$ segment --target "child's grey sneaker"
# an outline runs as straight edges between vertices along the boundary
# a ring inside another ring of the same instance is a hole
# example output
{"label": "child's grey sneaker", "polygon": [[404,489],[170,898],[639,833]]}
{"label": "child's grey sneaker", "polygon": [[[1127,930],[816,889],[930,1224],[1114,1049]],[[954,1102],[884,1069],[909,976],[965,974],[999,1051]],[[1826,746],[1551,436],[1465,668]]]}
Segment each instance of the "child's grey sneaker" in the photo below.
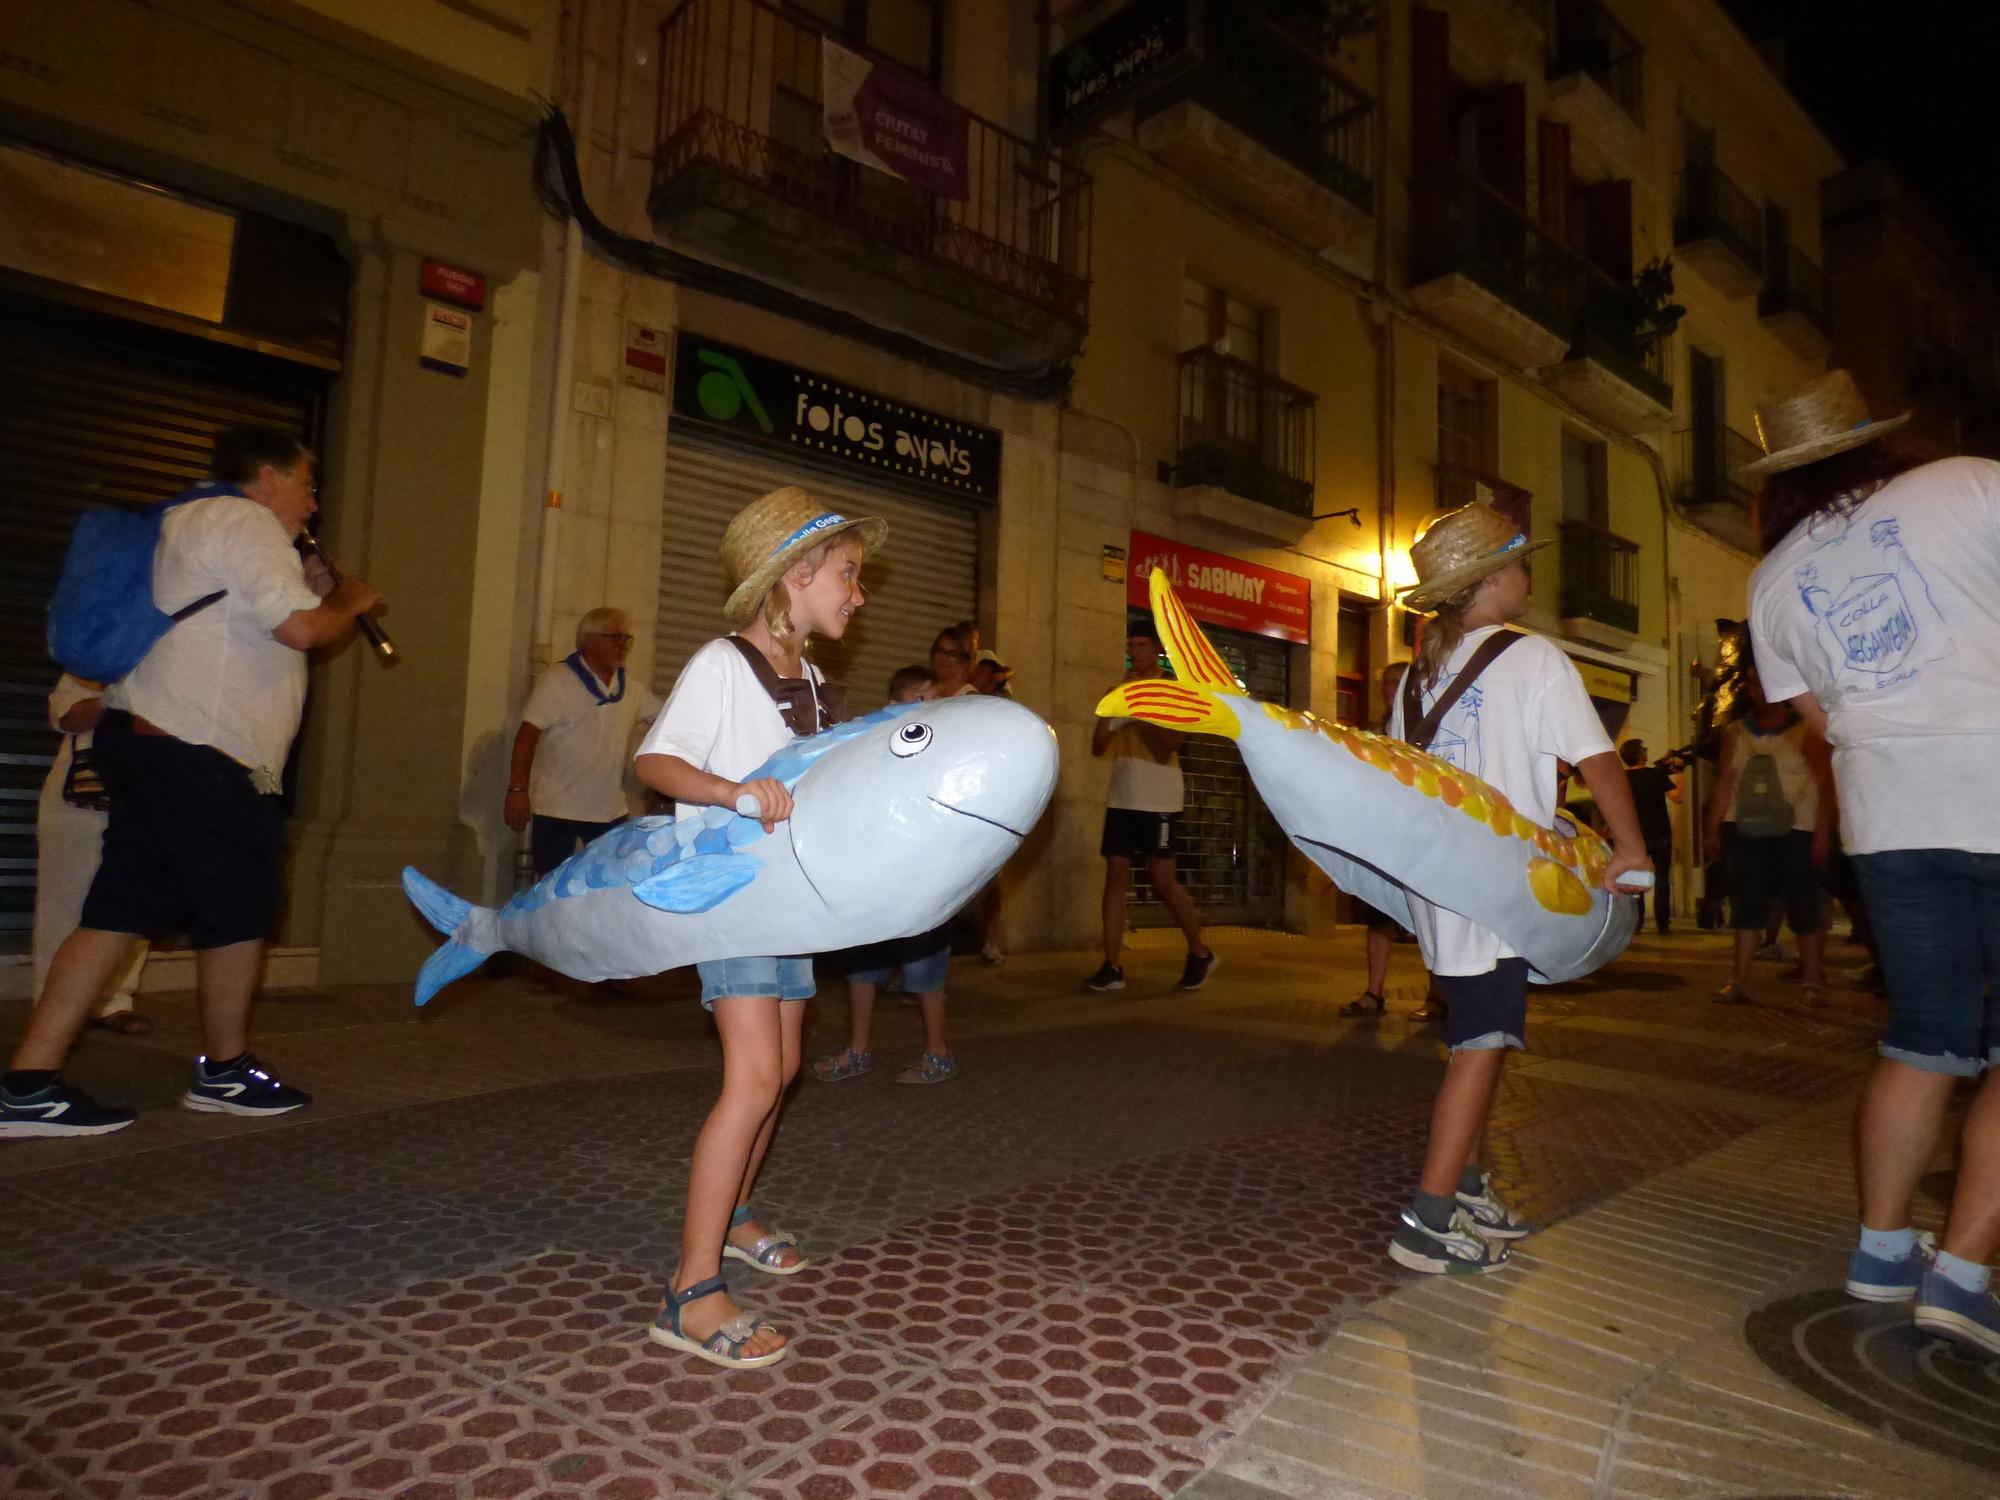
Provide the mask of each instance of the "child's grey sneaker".
{"label": "child's grey sneaker", "polygon": [[1480,1191],[1475,1194],[1460,1190],[1454,1196],[1462,1211],[1471,1219],[1478,1233],[1489,1240],[1513,1240],[1522,1238],[1534,1232],[1528,1222],[1502,1200],[1493,1186],[1491,1174],[1481,1171]]}
{"label": "child's grey sneaker", "polygon": [[2000,1355],[2000,1299],[1989,1289],[1977,1292],[1963,1288],[1933,1268],[1925,1273],[1918,1293],[1914,1321],[1919,1328],[1994,1355]]}
{"label": "child's grey sneaker", "polygon": [[1508,1248],[1482,1235],[1462,1208],[1454,1213],[1449,1228],[1440,1232],[1425,1225],[1412,1209],[1404,1209],[1400,1215],[1401,1225],[1390,1241],[1389,1254],[1392,1260],[1409,1269],[1429,1274],[1460,1275],[1482,1274],[1501,1269],[1509,1260]]}
{"label": "child's grey sneaker", "polygon": [[1851,1254],[1845,1288],[1849,1297],[1872,1302],[1889,1302],[1906,1300],[1915,1296],[1924,1278],[1932,1269],[1936,1254],[1935,1236],[1928,1232],[1920,1232],[1910,1253],[1898,1258],[1877,1257],[1857,1247]]}

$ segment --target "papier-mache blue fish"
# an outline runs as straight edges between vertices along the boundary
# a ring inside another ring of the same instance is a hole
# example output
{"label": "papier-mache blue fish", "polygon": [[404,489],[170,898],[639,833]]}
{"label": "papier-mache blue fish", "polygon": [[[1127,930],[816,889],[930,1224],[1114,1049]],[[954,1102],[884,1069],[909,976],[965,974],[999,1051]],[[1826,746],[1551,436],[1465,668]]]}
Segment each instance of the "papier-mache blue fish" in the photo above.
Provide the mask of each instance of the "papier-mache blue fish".
{"label": "papier-mache blue fish", "polygon": [[1164,573],[1155,569],[1148,582],[1153,615],[1176,677],[1124,683],[1099,703],[1099,716],[1127,716],[1187,733],[1217,734],[1235,740],[1262,799],[1296,846],[1343,888],[1409,927],[1412,896],[1486,926],[1529,963],[1531,979],[1548,984],[1589,974],[1623,953],[1637,927],[1638,902],[1603,889],[1609,848],[1593,831],[1573,826],[1543,828],[1514,809],[1503,793],[1409,744],[1248,696],[1182,604]]}
{"label": "papier-mache blue fish", "polygon": [[793,815],[768,834],[757,819],[714,806],[632,820],[600,837],[497,910],[472,905],[410,868],[403,872],[404,891],[426,919],[449,939],[422,967],[415,990],[419,1006],[497,951],[516,951],[583,982],[636,977],[708,960],[771,954],[812,954],[924,933],[948,920],[994,877],[1047,807],[1058,771],[1054,734],[1040,716],[1010,699],[970,696],[888,707],[785,745],[748,779],[778,779],[796,799]]}

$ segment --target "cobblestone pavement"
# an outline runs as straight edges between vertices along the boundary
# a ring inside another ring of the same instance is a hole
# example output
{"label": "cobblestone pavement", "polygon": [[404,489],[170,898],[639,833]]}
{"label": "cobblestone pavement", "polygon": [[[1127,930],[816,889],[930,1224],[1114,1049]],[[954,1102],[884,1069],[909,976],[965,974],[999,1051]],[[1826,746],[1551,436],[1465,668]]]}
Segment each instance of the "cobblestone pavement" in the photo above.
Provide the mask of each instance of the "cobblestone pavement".
{"label": "cobblestone pavement", "polygon": [[[311,1112],[263,1123],[172,1110],[194,1033],[185,998],[154,1004],[160,1028],[143,1042],[91,1034],[70,1075],[104,1097],[153,1106],[121,1136],[0,1149],[0,1495],[26,1497],[666,1496],[1197,1497],[2000,1493],[2000,1376],[1828,1304],[1850,1220],[1844,1113],[1871,1051],[1874,1006],[1858,994],[1809,1010],[1774,981],[1756,1009],[1715,1008],[1720,939],[1645,940],[1608,976],[1538,995],[1529,1057],[1513,1060],[1496,1114],[1492,1159],[1516,1202],[1548,1224],[1503,1276],[1439,1286],[1396,1273],[1381,1251],[1415,1174],[1441,1055],[1434,1034],[1413,1025],[1415,950],[1399,947],[1391,1015],[1377,1023],[1336,1016],[1358,987],[1359,942],[1228,931],[1208,990],[1175,996],[1178,955],[1154,935],[1139,940],[1124,995],[1079,994],[1088,960],[1057,954],[954,966],[954,1029],[964,1071],[941,1088],[895,1087],[892,1066],[845,1085],[801,1084],[758,1194],[770,1217],[800,1233],[817,1264],[789,1280],[732,1268],[739,1295],[793,1332],[793,1357],[769,1371],[727,1375],[657,1349],[643,1337],[675,1239],[688,1147],[714,1090],[717,1055],[703,1015],[678,976],[620,998],[494,979],[466,984],[418,1017],[401,990],[275,994],[259,1014],[259,1054],[320,1097]],[[890,1065],[919,1049],[913,1013],[886,1002],[878,1047]],[[837,989],[818,1003],[810,1046],[837,1047],[846,1014]]]}

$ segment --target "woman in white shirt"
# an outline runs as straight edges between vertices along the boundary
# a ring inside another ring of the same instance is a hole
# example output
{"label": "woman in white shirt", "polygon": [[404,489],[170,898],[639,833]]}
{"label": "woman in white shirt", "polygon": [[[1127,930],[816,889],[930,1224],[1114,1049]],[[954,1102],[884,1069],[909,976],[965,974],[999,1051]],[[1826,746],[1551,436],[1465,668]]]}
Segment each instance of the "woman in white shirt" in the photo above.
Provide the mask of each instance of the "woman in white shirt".
{"label": "woman in white shirt", "polygon": [[[792,797],[781,781],[749,778],[794,735],[826,727],[825,684],[804,653],[814,634],[838,640],[864,599],[859,583],[860,563],[886,537],[886,522],[831,513],[804,489],[786,486],[751,503],[730,523],[720,551],[735,587],[723,610],[738,634],[709,642],[692,656],[635,757],[640,780],[682,805],[736,807],[745,796],[755,799],[767,832],[792,815]],[[712,1010],[723,1050],[722,1094],[701,1128],[693,1149],[680,1259],[648,1335],[657,1342],[729,1368],[773,1365],[787,1353],[785,1336],[736,1305],[719,1273],[721,1258],[737,1259],[766,1274],[792,1275],[807,1264],[795,1244],[758,1221],[750,1195],[775,1130],[781,1103],[799,1068],[804,1005],[814,992],[812,957],[808,955],[741,958],[701,963],[702,1002]],[[772,673],[783,689],[790,722],[761,678]]]}
{"label": "woman in white shirt", "polygon": [[[2000,1082],[2000,1022],[1987,991],[2000,983],[2000,801],[1991,792],[2000,756],[2000,463],[1956,457],[1904,470],[1881,444],[1908,416],[1874,422],[1848,374],[1837,370],[1758,413],[1768,455],[1744,471],[1765,478],[1756,513],[1765,557],[1751,580],[1751,628],[1758,667],[1769,698],[1788,702],[1831,743],[1842,833],[1874,929],[1892,1011],[1878,1061],[1863,1094],[1856,1138],[1862,1226],[1846,1289],[1866,1301],[1915,1300],[1918,1326],[2000,1354],[2000,1300],[1993,1297],[1986,1262],[2000,1246]],[[1956,1081],[1987,1073],[1964,1123],[1955,1195],[1937,1255],[1911,1227],[1911,1197],[1930,1161]]]}

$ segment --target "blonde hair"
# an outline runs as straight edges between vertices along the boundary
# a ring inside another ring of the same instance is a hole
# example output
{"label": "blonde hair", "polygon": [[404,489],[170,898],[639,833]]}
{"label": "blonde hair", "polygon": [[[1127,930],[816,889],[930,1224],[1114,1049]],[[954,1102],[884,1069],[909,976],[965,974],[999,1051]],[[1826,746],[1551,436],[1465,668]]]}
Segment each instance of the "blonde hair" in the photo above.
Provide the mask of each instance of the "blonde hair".
{"label": "blonde hair", "polygon": [[806,565],[814,576],[836,551],[853,550],[859,559],[864,550],[860,539],[850,532],[834,536],[801,554],[790,563],[772,586],[757,610],[779,648],[788,654],[795,652],[803,653],[810,644],[809,637],[802,639],[791,617],[791,594],[783,578],[795,568]]}
{"label": "blonde hair", "polygon": [[1427,690],[1437,685],[1452,654],[1467,634],[1464,619],[1485,580],[1481,578],[1437,605],[1434,614],[1425,624],[1412,665],[1420,689]]}

